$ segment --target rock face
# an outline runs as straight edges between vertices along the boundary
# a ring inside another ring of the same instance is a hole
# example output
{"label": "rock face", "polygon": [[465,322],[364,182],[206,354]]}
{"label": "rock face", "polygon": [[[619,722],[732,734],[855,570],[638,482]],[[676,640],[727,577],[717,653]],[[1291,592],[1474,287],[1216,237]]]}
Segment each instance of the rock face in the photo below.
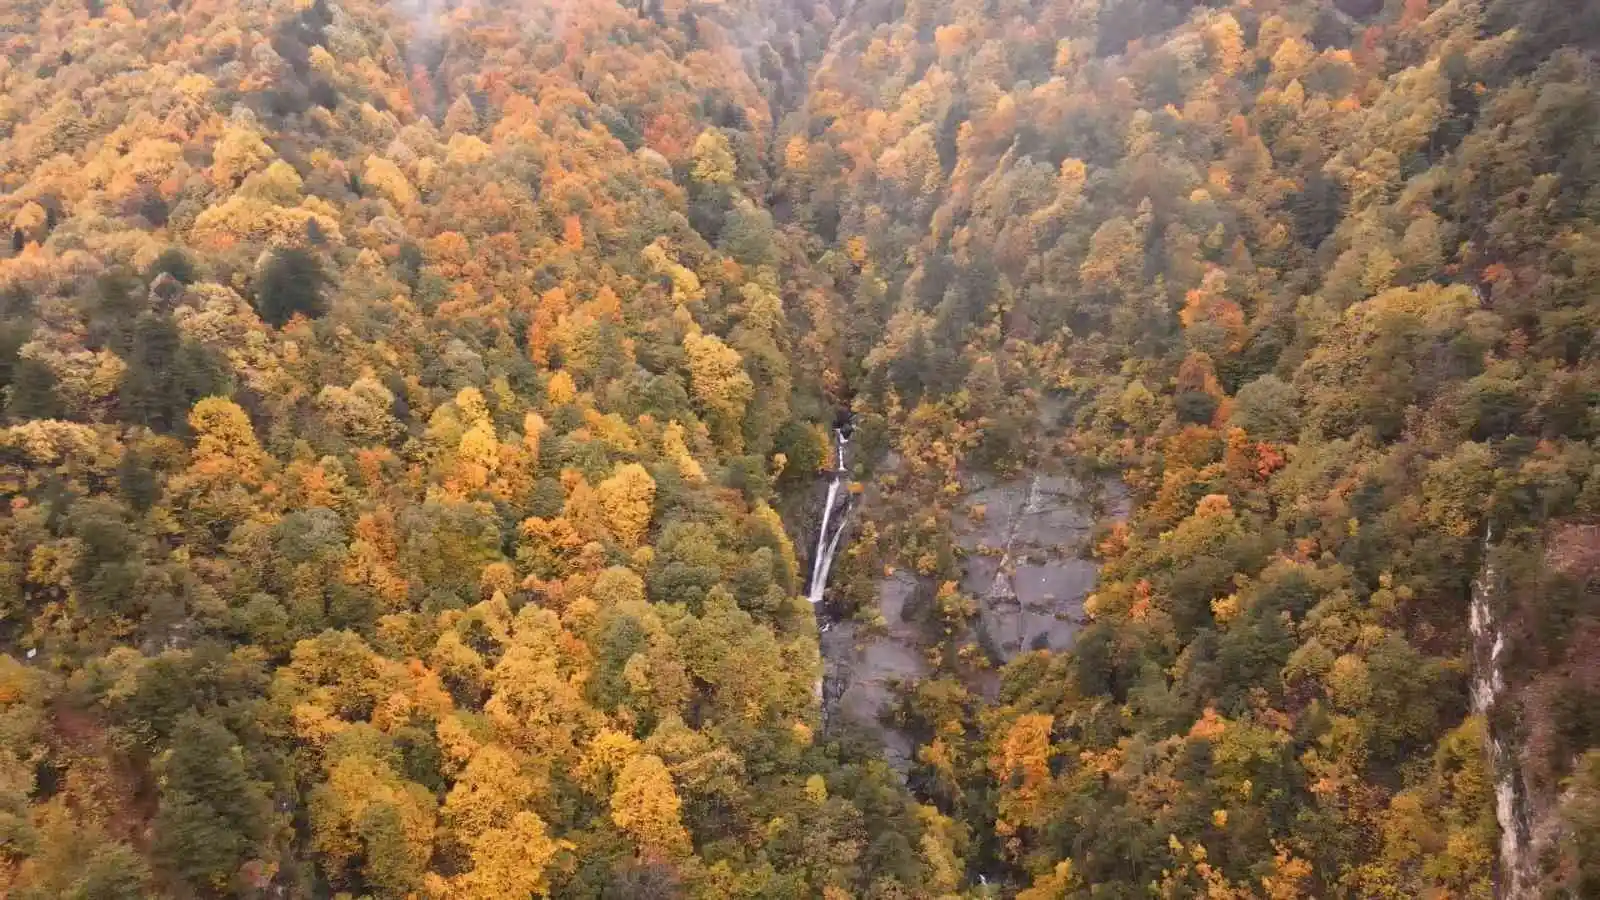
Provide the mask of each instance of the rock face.
{"label": "rock face", "polygon": [[1088,542],[1095,522],[1101,518],[1124,519],[1128,512],[1126,494],[1119,483],[1110,480],[1085,485],[1068,476],[1034,472],[1018,478],[994,481],[970,494],[967,512],[954,523],[958,543],[967,554],[963,591],[978,599],[980,639],[999,663],[1007,662],[1024,652],[1041,649],[1060,651],[1070,648],[1083,619],[1084,602],[1097,577],[1099,565],[1088,558]]}
{"label": "rock face", "polygon": [[923,651],[924,635],[904,617],[906,605],[921,586],[919,578],[908,573],[897,573],[879,583],[879,610],[887,624],[887,632],[857,645],[860,628],[852,621],[840,621],[820,636],[825,663],[824,708],[830,725],[842,720],[853,720],[881,736],[887,761],[897,772],[905,773],[916,747],[912,738],[884,724],[882,718],[896,703],[896,684],[909,683],[928,675],[931,670]]}
{"label": "rock face", "polygon": [[[952,523],[958,545],[966,552],[961,589],[979,601],[973,636],[1000,665],[1031,649],[1069,650],[1082,624],[1085,599],[1095,583],[1099,567],[1085,552],[1095,522],[1127,517],[1127,493],[1115,479],[1085,484],[1068,476],[1035,471],[1005,479],[979,479],[961,514]],[[898,571],[878,583],[878,610],[885,624],[883,634],[865,637],[854,621],[834,623],[820,636],[825,663],[824,710],[830,725],[849,718],[879,734],[887,759],[898,772],[905,773],[916,749],[913,740],[883,721],[897,702],[896,684],[908,684],[931,674],[925,651],[928,638],[906,612],[921,591],[930,596],[937,586],[909,572]]]}

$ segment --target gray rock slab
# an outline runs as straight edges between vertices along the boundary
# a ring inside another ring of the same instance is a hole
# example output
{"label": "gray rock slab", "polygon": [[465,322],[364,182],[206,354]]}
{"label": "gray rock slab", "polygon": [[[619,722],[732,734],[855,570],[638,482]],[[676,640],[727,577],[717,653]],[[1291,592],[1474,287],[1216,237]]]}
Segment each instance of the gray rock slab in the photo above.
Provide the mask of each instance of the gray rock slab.
{"label": "gray rock slab", "polygon": [[994,585],[995,579],[1000,571],[1001,561],[1000,556],[988,555],[974,555],[966,558],[965,570],[961,582],[961,590],[969,595],[981,598],[990,592]]}
{"label": "gray rock slab", "polygon": [[1043,564],[1021,564],[1016,567],[1012,582],[1020,602],[1025,608],[1046,611],[1069,611],[1074,605],[1081,611],[1083,601],[1094,585],[1099,566],[1089,560],[1067,558]]}
{"label": "gray rock slab", "polygon": [[837,702],[834,714],[854,721],[879,736],[885,747],[886,758],[892,768],[903,776],[908,769],[915,745],[910,737],[883,723],[884,716],[897,704],[897,685],[908,685],[928,676],[931,670],[920,647],[887,635],[871,641],[852,654],[847,683]]}

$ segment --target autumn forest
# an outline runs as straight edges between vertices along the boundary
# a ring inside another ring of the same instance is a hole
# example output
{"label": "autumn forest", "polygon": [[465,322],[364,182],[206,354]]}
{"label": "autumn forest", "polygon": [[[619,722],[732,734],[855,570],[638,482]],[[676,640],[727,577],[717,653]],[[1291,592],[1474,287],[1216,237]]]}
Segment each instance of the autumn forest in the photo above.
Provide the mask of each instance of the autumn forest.
{"label": "autumn forest", "polygon": [[1600,886],[1600,0],[0,0],[0,897],[685,900],[1595,898]]}

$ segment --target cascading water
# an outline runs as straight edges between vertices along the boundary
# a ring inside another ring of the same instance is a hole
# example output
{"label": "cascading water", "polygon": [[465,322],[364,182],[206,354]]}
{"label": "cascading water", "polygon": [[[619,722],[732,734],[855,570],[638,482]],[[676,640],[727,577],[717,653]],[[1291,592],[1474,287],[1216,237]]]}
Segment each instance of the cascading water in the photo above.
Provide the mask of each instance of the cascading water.
{"label": "cascading water", "polygon": [[847,425],[834,430],[836,467],[830,474],[830,482],[813,556],[808,598],[813,605],[822,603],[831,565],[846,527],[846,516],[849,506],[848,494],[841,500],[847,475],[846,456],[850,430]]}
{"label": "cascading water", "polygon": [[[1492,525],[1486,530],[1483,547],[1484,562],[1472,586],[1468,625],[1473,638],[1473,665],[1469,699],[1471,713],[1487,718],[1506,687],[1501,658],[1505,648],[1505,638],[1496,614],[1493,599],[1498,587],[1499,574],[1493,560],[1494,531]],[[1487,732],[1489,760],[1495,787],[1495,812],[1500,831],[1500,897],[1515,900],[1529,896],[1528,833],[1524,800],[1519,789],[1517,761],[1509,751],[1503,738],[1490,723]]]}

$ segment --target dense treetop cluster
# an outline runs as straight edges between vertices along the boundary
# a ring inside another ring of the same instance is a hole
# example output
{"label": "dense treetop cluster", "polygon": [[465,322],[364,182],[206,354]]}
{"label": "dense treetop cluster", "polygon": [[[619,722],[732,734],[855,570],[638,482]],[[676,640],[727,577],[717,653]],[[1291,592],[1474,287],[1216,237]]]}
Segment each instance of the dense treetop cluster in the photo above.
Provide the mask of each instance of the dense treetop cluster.
{"label": "dense treetop cluster", "polygon": [[[1537,877],[1547,897],[1600,892],[1600,57],[1600,5],[1562,0],[396,0],[16,0],[0,11],[0,566],[0,896],[47,898],[1081,898],[1493,897],[1500,837],[1490,743],[1508,745],[1541,837]],[[1127,484],[1134,513],[1096,535],[1102,571],[1073,651],[1028,653],[1001,669],[972,633],[952,526],[978,473],[1025,471],[1047,459]],[[903,780],[864,735],[822,720],[817,622],[802,595],[807,503],[839,405],[857,412],[857,477],[873,486],[838,572],[834,604],[872,627],[878,578],[900,568],[940,586],[917,607],[934,675],[903,688],[897,723],[919,741]],[[1506,691],[1485,715],[1473,713],[1468,601],[1485,572],[1505,634]]]}

